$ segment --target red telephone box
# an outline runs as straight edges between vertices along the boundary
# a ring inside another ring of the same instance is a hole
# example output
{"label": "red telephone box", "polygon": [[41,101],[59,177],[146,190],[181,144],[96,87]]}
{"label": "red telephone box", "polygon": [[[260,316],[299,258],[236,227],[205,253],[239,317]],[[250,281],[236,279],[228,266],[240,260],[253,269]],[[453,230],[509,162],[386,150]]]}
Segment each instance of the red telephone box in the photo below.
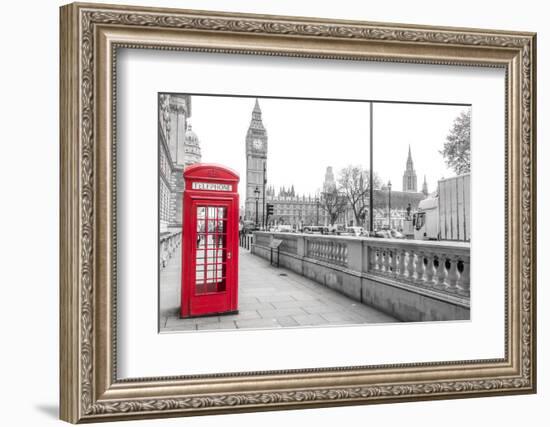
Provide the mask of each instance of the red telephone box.
{"label": "red telephone box", "polygon": [[238,297],[238,236],[239,204],[238,187],[239,177],[237,173],[222,166],[210,164],[195,164],[185,168],[184,174],[185,186],[183,201],[183,235],[182,260],[181,317],[191,317],[225,313],[236,313]]}

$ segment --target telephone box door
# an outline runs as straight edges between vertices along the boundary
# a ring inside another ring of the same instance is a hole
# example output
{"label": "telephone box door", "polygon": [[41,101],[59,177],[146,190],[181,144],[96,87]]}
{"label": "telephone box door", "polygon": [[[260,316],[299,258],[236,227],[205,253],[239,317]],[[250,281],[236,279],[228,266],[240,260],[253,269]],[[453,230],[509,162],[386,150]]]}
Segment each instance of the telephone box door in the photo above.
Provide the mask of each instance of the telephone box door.
{"label": "telephone box door", "polygon": [[190,304],[189,309],[189,316],[196,316],[233,311],[233,302],[236,297],[237,282],[235,284],[238,255],[237,239],[232,236],[233,208],[231,201],[195,200],[192,204],[191,216],[193,225],[193,230],[191,242],[192,250],[189,264],[191,270],[187,276],[191,278],[188,288]]}

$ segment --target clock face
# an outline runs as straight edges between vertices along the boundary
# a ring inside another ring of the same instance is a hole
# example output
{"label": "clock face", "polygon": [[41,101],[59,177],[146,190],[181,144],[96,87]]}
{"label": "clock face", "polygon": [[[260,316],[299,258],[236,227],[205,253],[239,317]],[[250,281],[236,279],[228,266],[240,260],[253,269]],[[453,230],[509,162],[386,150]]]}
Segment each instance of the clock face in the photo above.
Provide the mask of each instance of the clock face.
{"label": "clock face", "polygon": [[256,140],[253,140],[253,147],[258,150],[262,148],[263,147],[263,143],[262,140],[258,139],[254,139]]}

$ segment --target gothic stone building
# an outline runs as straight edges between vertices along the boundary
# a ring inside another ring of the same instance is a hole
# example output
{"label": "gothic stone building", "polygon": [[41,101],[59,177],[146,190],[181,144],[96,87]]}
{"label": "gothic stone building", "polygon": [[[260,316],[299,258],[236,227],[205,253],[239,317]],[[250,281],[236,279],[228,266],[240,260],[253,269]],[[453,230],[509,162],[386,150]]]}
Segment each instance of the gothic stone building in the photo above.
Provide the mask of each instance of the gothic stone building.
{"label": "gothic stone building", "polygon": [[303,194],[301,195],[296,193],[293,186],[289,189],[282,187],[276,194],[275,190],[272,186],[268,186],[266,190],[266,201],[273,205],[273,215],[269,218],[268,225],[286,224],[298,228],[308,225],[326,225],[328,221],[327,213],[322,209],[318,196],[307,195]]}
{"label": "gothic stone building", "polygon": [[[404,220],[406,219],[408,205],[411,204],[411,211],[414,212],[418,209],[419,202],[427,197],[423,192],[395,191],[392,188],[391,195],[391,223],[390,228],[399,230],[403,229]],[[389,189],[386,186],[381,189],[375,189],[373,194],[374,202],[374,210],[373,221],[374,229],[388,228]]]}
{"label": "gothic stone building", "polygon": [[182,230],[182,199],[184,187],[183,174],[184,167],[201,161],[200,143],[198,137],[192,130],[189,122],[192,112],[191,96],[187,95],[161,94],[159,98],[159,120],[158,133],[159,155],[159,218],[161,235],[166,232]]}
{"label": "gothic stone building", "polygon": [[417,176],[414,167],[410,144],[409,147],[403,179],[402,191],[391,190],[391,213],[388,217],[388,211],[390,200],[390,191],[388,187],[384,186],[380,189],[374,190],[374,228],[377,229],[388,227],[388,220],[391,218],[390,228],[399,229],[403,229],[403,224],[407,214],[407,209],[410,203],[412,213],[418,209],[419,202],[428,196],[428,188],[425,175],[421,193],[417,191]]}

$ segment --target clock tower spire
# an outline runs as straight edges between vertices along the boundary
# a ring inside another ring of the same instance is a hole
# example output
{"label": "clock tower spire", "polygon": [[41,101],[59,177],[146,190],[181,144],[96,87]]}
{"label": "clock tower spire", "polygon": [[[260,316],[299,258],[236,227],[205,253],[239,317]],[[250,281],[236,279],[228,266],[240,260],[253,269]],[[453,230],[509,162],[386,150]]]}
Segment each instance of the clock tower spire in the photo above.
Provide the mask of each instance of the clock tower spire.
{"label": "clock tower spire", "polygon": [[[267,181],[267,132],[263,124],[262,117],[262,113],[258,99],[256,98],[249,127],[246,136],[246,165],[247,169],[246,180],[245,219],[256,221],[256,217],[260,226],[264,220],[265,193],[265,189]],[[258,206],[256,216],[256,205]]]}

